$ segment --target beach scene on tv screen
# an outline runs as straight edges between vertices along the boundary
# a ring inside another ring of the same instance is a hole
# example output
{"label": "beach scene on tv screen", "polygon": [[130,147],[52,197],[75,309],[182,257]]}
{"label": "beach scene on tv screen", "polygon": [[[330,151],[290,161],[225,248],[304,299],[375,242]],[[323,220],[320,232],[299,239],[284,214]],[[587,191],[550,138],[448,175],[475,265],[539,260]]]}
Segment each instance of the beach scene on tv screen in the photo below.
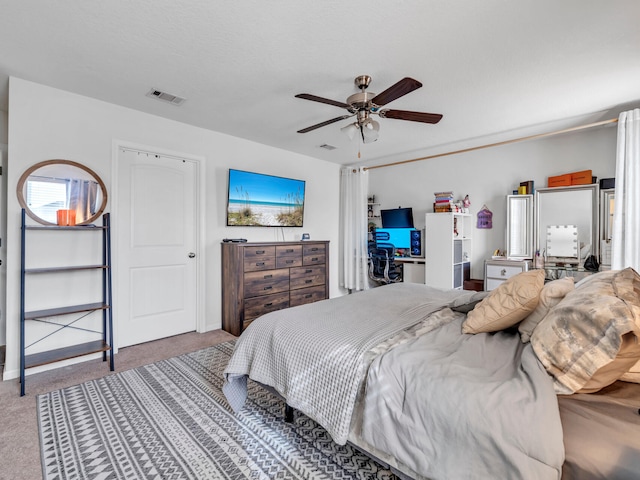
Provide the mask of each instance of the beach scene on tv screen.
{"label": "beach scene on tv screen", "polygon": [[305,181],[236,170],[230,170],[227,218],[227,226],[292,226],[301,227],[303,223]]}

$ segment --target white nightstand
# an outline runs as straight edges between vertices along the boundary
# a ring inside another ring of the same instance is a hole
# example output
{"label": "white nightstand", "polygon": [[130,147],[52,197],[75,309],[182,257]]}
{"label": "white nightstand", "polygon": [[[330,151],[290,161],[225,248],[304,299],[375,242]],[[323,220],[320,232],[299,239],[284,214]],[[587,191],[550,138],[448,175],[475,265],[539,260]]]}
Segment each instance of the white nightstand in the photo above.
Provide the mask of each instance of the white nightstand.
{"label": "white nightstand", "polygon": [[532,264],[531,260],[511,260],[501,259],[495,260],[485,260],[485,266],[484,287],[487,292],[494,289],[509,278],[519,273],[527,271],[532,268]]}

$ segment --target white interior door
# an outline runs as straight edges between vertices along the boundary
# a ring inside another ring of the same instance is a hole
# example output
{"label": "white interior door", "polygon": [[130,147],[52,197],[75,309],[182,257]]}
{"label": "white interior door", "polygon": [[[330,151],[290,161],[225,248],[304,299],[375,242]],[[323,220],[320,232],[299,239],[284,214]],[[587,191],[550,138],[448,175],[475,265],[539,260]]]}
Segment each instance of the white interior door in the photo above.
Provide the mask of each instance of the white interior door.
{"label": "white interior door", "polygon": [[118,265],[116,313],[118,347],[122,347],[195,330],[197,321],[197,278],[196,240],[197,223],[196,195],[196,162],[177,158],[134,151],[120,148],[118,159],[118,195],[117,220],[119,241],[116,260]]}

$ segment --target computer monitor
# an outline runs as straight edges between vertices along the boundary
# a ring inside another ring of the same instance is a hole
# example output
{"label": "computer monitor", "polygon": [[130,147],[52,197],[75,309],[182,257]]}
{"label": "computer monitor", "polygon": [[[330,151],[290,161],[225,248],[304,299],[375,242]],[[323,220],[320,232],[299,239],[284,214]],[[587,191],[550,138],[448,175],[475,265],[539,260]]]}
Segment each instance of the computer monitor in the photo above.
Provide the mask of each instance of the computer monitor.
{"label": "computer monitor", "polygon": [[413,216],[411,207],[406,208],[388,209],[380,211],[382,224],[382,228],[414,228]]}
{"label": "computer monitor", "polygon": [[375,230],[375,237],[376,243],[392,243],[396,249],[404,249],[409,250],[411,247],[411,232],[415,230],[412,228],[379,228]]}

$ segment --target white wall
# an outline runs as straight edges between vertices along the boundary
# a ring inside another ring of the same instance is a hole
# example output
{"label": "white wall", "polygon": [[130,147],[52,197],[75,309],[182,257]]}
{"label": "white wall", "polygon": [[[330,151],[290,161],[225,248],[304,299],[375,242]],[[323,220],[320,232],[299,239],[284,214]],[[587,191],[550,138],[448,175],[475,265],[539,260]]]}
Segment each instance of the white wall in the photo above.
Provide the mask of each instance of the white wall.
{"label": "white wall", "polygon": [[[269,228],[226,227],[225,215],[227,188],[227,172],[230,167],[306,180],[305,228],[284,228],[284,240],[299,240],[303,231],[310,233],[312,239],[331,240],[330,295],[341,295],[338,285],[338,261],[339,166],[337,165],[195,127],[11,77],[9,108],[9,159],[7,211],[7,313],[6,334],[7,356],[5,378],[11,378],[17,374],[19,355],[19,338],[20,208],[14,192],[20,175],[29,166],[47,159],[69,159],[85,164],[102,178],[110,195],[112,191],[112,149],[114,140],[152,147],[162,150],[206,158],[205,216],[206,296],[205,305],[206,329],[221,327],[220,242],[224,237],[243,237],[253,241],[269,241],[282,240],[281,230]],[[109,198],[108,210],[115,199]],[[56,292],[42,292],[47,296]],[[166,108],[178,108],[168,104]]]}
{"label": "white wall", "polygon": [[0,165],[4,174],[0,178],[0,261],[3,263],[0,266],[0,345],[6,345],[6,340],[5,290],[6,280],[6,240],[5,236],[6,228],[6,213],[7,171],[8,133],[8,113],[0,110]]}
{"label": "white wall", "polygon": [[591,169],[598,179],[615,177],[616,130],[614,126],[538,139],[428,160],[384,168],[370,170],[369,193],[375,195],[382,208],[413,207],[416,228],[424,228],[424,213],[433,211],[433,192],[453,190],[456,199],[462,199],[467,193],[470,197],[474,226],[477,213],[485,204],[493,213],[493,228],[489,230],[477,229],[473,230],[472,278],[483,278],[484,260],[490,257],[494,250],[506,248],[505,235],[506,195],[515,190],[521,181],[533,180],[536,187],[547,187],[547,177],[570,172]]}

